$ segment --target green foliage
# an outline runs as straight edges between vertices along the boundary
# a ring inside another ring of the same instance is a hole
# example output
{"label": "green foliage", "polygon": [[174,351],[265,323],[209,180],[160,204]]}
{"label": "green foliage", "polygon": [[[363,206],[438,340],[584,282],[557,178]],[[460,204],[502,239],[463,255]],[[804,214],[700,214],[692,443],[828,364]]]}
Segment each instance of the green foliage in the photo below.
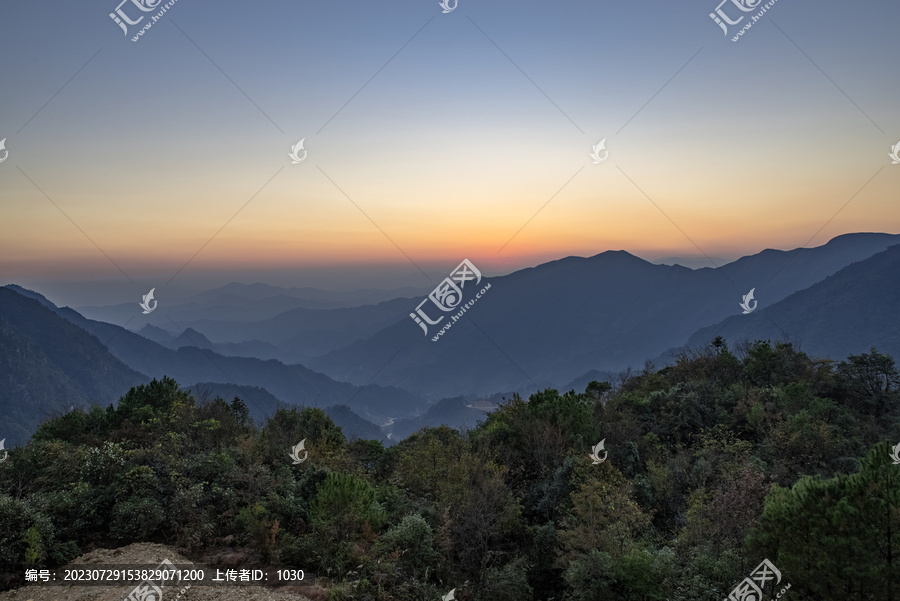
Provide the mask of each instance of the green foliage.
{"label": "green foliage", "polygon": [[475,601],[517,601],[532,598],[533,591],[528,581],[528,573],[529,567],[524,557],[518,557],[503,566],[489,568],[486,572],[484,580],[479,588]]}
{"label": "green foliage", "polygon": [[574,601],[604,601],[613,598],[614,576],[613,562],[609,554],[592,548],[586,553],[574,559],[569,563],[564,572],[564,580],[570,588],[570,598]]}
{"label": "green foliage", "polygon": [[334,457],[346,445],[346,440],[341,430],[321,409],[308,407],[302,409],[294,408],[279,408],[272,417],[267,420],[259,439],[259,446],[264,462],[274,465],[290,464],[289,450],[302,440],[306,441],[305,448],[309,453],[309,460],[322,462]]}
{"label": "green foliage", "polygon": [[842,386],[850,404],[860,411],[878,417],[882,417],[888,414],[897,415],[900,398],[900,377],[893,358],[877,352],[873,347],[870,353],[849,356],[847,361],[841,362],[837,369],[837,375],[840,386]]}
{"label": "green foliage", "polygon": [[[75,410],[45,422],[27,445],[15,449],[0,469],[0,577],[20,579],[23,565],[57,566],[88,549],[143,541],[166,542],[201,558],[232,548],[252,560],[314,572],[331,599],[393,601],[437,599],[456,587],[458,600],[576,600],[721,601],[765,556],[779,567],[796,601],[837,597],[883,601],[900,597],[900,474],[886,442],[900,440],[900,379],[893,359],[874,350],[837,363],[809,358],[789,344],[757,342],[732,349],[719,338],[659,371],[648,368],[609,382],[591,382],[583,393],[543,390],[525,399],[515,395],[467,434],[445,427],[427,428],[387,449],[378,441],[348,440],[320,408],[281,408],[261,425],[254,424],[243,400],[196,399],[167,377],[129,390],[116,407]],[[592,446],[604,439],[608,458],[597,466],[587,457]],[[292,463],[289,450],[304,438],[309,456],[301,465]]]}
{"label": "green foliage", "polygon": [[112,483],[126,464],[125,451],[120,444],[107,441],[102,446],[89,448],[85,450],[83,463],[81,467],[81,476],[83,481],[98,485]]}
{"label": "green foliage", "polygon": [[234,529],[242,536],[244,541],[252,544],[259,550],[264,561],[269,561],[274,555],[276,550],[275,543],[280,527],[278,519],[271,517],[262,503],[256,503],[251,506],[242,508],[234,522]]}
{"label": "green foliage", "polygon": [[415,433],[390,450],[395,462],[394,473],[407,491],[416,496],[428,498],[441,507],[459,503],[465,493],[465,481],[472,462],[468,445],[460,433],[446,426]]}
{"label": "green foliage", "polygon": [[45,554],[42,543],[40,530],[35,526],[31,526],[25,533],[24,540],[26,547],[24,554],[24,560],[27,566],[36,566],[45,559]]}
{"label": "green foliage", "polygon": [[367,524],[373,528],[379,528],[383,520],[383,511],[375,501],[375,489],[365,481],[350,474],[329,473],[324,483],[319,486],[317,494],[310,508],[310,520],[315,525],[331,525],[336,528],[335,534],[341,538],[349,536]]}
{"label": "green foliage", "polygon": [[433,530],[424,518],[417,514],[404,516],[401,522],[388,530],[379,538],[376,548],[378,555],[386,561],[395,564],[398,570],[411,576],[423,572],[430,566],[437,562],[439,555],[435,547],[435,539]]}
{"label": "green foliage", "polygon": [[164,376],[162,380],[152,380],[149,384],[141,385],[131,389],[120,401],[112,419],[114,424],[119,425],[126,421],[135,424],[153,425],[161,426],[175,418],[177,412],[193,406],[193,399],[187,392],[183,391],[173,379]]}
{"label": "green foliage", "polygon": [[319,564],[327,569],[344,570],[355,561],[359,561],[374,539],[374,533],[382,527],[385,517],[383,508],[376,502],[376,490],[368,483],[352,474],[328,473],[327,478],[319,487],[315,498],[310,507],[309,517],[319,554]]}
{"label": "green foliage", "polygon": [[791,574],[792,590],[820,598],[831,595],[833,591],[851,591],[865,598],[890,598],[882,596],[900,588],[900,567],[896,559],[900,553],[900,477],[890,459],[890,446],[879,443],[861,463],[859,472],[827,479],[806,476],[790,488],[775,487],[767,498],[759,527],[752,533],[751,546],[772,559],[776,558],[780,569]]}
{"label": "green foliage", "polygon": [[563,550],[561,558],[563,564],[593,550],[599,550],[613,557],[620,557],[632,549],[638,536],[650,526],[650,516],[645,513],[634,500],[631,490],[631,484],[614,468],[604,462],[596,475],[592,473],[585,478],[585,482],[571,494],[572,510],[562,522],[564,528],[559,535]]}
{"label": "green foliage", "polygon": [[77,546],[70,541],[60,540],[57,529],[49,517],[31,502],[23,500],[18,500],[6,495],[0,495],[0,565],[6,569],[28,566],[32,567],[42,565],[45,561],[55,565],[73,559],[77,554]]}
{"label": "green foliage", "polygon": [[152,541],[157,540],[159,530],[165,521],[165,512],[161,503],[153,497],[136,495],[114,505],[110,517],[110,525],[109,530],[112,537],[123,543],[134,541]]}

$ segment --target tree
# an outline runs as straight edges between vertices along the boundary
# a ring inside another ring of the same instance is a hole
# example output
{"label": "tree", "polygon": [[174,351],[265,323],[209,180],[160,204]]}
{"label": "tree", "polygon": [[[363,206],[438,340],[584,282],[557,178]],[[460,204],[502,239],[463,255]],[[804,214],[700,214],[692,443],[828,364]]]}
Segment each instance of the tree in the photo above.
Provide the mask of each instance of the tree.
{"label": "tree", "polygon": [[615,558],[622,556],[631,549],[636,537],[649,527],[651,518],[638,505],[633,499],[632,486],[618,471],[607,463],[596,466],[597,473],[588,475],[581,486],[571,494],[572,510],[569,516],[563,520],[563,529],[559,534],[563,549],[559,564],[564,565],[592,549],[597,549]]}
{"label": "tree", "polygon": [[346,438],[341,430],[324,411],[318,408],[306,407],[301,409],[294,408],[279,408],[265,424],[259,442],[266,462],[276,465],[291,464],[290,453],[292,448],[302,440],[306,440],[305,447],[310,459],[323,459],[337,455],[346,443]]}
{"label": "tree", "polygon": [[405,489],[414,495],[430,499],[441,509],[450,506],[459,506],[464,496],[469,471],[473,468],[474,461],[466,440],[455,430],[446,426],[435,428],[427,428],[409,437],[391,449],[390,454],[395,465],[394,472]]}
{"label": "tree", "polygon": [[351,474],[332,472],[318,488],[316,496],[310,507],[309,515],[319,553],[320,562],[323,567],[341,570],[358,560],[374,540],[376,531],[383,526],[385,516],[383,510],[376,501],[376,491],[369,483]]}
{"label": "tree", "polygon": [[876,446],[861,463],[859,472],[850,476],[842,475],[826,480],[819,477],[804,477],[791,488],[774,487],[767,498],[760,523],[749,538],[751,548],[774,561],[784,573],[790,574],[792,584],[799,592],[819,598],[862,598],[882,601],[897,601],[900,570],[897,559],[900,552],[900,479],[889,459],[890,447],[883,443]]}
{"label": "tree", "polygon": [[837,372],[840,383],[858,410],[880,417],[890,412],[897,413],[900,397],[900,377],[893,358],[880,353],[873,347],[869,354],[852,355],[838,365]]}

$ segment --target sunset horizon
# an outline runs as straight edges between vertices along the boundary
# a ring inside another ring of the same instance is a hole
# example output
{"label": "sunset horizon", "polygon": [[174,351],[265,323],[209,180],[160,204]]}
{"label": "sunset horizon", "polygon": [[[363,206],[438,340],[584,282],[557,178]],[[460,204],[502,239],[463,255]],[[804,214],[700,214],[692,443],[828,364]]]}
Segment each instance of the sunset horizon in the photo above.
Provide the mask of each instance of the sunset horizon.
{"label": "sunset horizon", "polygon": [[44,0],[0,6],[0,499],[0,599],[167,601],[802,601],[839,598],[897,601],[900,581],[900,333],[900,80],[896,64],[900,1],[717,0],[587,2],[436,0],[357,1]]}
{"label": "sunset horizon", "polygon": [[[0,132],[10,156],[0,167],[4,219],[0,223],[0,279],[151,279],[274,270],[398,271],[410,267],[408,281],[467,256],[492,273],[506,273],[555,259],[619,249],[653,260],[666,257],[735,258],[764,250],[820,245],[840,234],[865,231],[900,232],[900,212],[893,210],[899,171],[890,169],[889,151],[900,136],[900,118],[894,109],[900,82],[850,69],[847,53],[870,66],[889,64],[889,39],[855,26],[844,30],[857,41],[825,71],[813,57],[830,56],[820,38],[788,38],[774,24],[757,26],[733,44],[704,13],[651,3],[667,26],[627,20],[627,7],[550,9],[532,1],[513,14],[492,6],[435,17],[429,5],[380,6],[382,29],[366,29],[367,10],[346,13],[334,6],[281,7],[284,19],[273,21],[232,0],[229,15],[177,1],[135,44],[113,23],[61,4],[62,15],[82,26],[56,29],[37,18],[37,7],[15,5],[7,22],[22,23],[0,42],[48,61],[39,81],[23,62],[4,66],[11,95],[0,108]],[[616,62],[599,62],[575,40],[583,35],[629,51]],[[265,43],[236,50],[223,34],[237,21]],[[803,10],[778,2],[764,18],[803,23]],[[845,23],[854,12],[835,1],[822,28]],[[319,26],[290,37],[288,15]],[[530,43],[526,31],[553,50],[552,63]],[[45,47],[69,42],[70,52],[50,59]],[[319,51],[322,61],[294,64],[291,57]],[[673,44],[665,53],[650,52],[649,41]],[[281,35],[298,44],[281,48],[269,41]],[[606,155],[598,162],[590,154],[602,140]],[[604,14],[594,29],[584,18]],[[786,56],[796,77],[784,77]],[[886,27],[886,19],[867,24],[866,29]],[[629,26],[610,27],[619,17]],[[290,158],[296,147],[303,161]]]}

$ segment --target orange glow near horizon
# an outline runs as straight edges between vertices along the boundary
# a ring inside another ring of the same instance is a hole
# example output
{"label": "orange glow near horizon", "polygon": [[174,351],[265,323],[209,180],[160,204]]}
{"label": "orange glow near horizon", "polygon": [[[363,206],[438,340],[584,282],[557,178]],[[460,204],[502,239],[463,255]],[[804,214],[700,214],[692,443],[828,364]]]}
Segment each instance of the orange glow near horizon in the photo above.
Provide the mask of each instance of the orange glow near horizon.
{"label": "orange glow near horizon", "polygon": [[80,176],[64,170],[64,183],[48,176],[40,181],[53,204],[25,179],[5,171],[5,218],[0,224],[0,273],[5,277],[120,275],[104,253],[132,278],[176,272],[189,262],[192,272],[339,266],[419,265],[427,270],[468,258],[490,273],[504,273],[569,256],[592,256],[608,250],[623,250],[651,260],[670,256],[730,259],[771,248],[784,249],[821,245],[839,234],[863,231],[900,232],[900,214],[892,207],[900,171],[885,169],[863,188],[877,170],[860,164],[834,165],[826,173],[812,163],[779,164],[779,159],[766,159],[765,176],[741,166],[756,153],[746,147],[730,160],[686,151],[678,162],[664,159],[678,148],[676,142],[642,151],[623,142],[609,144],[619,153],[603,165],[591,165],[582,146],[564,147],[557,141],[549,154],[517,158],[512,147],[503,145],[466,154],[461,146],[453,163],[442,170],[410,149],[386,152],[377,161],[350,168],[347,157],[328,154],[296,167],[251,166],[218,183],[210,174],[224,172],[220,165],[173,167],[165,178],[145,178],[139,187],[125,182],[140,179],[141,166],[130,166],[112,179],[100,178],[102,167],[93,166]]}

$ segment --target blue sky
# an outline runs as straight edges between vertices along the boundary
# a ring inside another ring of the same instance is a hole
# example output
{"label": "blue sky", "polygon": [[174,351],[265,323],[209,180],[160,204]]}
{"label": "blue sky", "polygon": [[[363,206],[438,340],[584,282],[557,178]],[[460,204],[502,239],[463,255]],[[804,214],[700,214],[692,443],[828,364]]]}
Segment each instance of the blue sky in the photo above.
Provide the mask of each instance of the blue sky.
{"label": "blue sky", "polygon": [[[501,273],[555,258],[621,248],[644,257],[689,256],[733,257],[762,250],[820,244],[849,231],[900,231],[896,203],[900,166],[891,166],[887,151],[900,140],[896,35],[900,6],[887,0],[859,3],[779,1],[735,44],[708,17],[718,2],[466,2],[444,15],[436,2],[256,2],[180,0],[135,44],[108,18],[118,1],[7,3],[2,6],[0,134],[11,157],[0,165],[0,279],[5,281],[116,280],[129,292],[163,280],[174,286],[215,279],[346,287],[429,284],[420,271],[443,273],[467,256],[488,273]],[[606,137],[610,160],[594,166],[587,153]],[[286,152],[303,137],[309,158],[292,166]]]}

